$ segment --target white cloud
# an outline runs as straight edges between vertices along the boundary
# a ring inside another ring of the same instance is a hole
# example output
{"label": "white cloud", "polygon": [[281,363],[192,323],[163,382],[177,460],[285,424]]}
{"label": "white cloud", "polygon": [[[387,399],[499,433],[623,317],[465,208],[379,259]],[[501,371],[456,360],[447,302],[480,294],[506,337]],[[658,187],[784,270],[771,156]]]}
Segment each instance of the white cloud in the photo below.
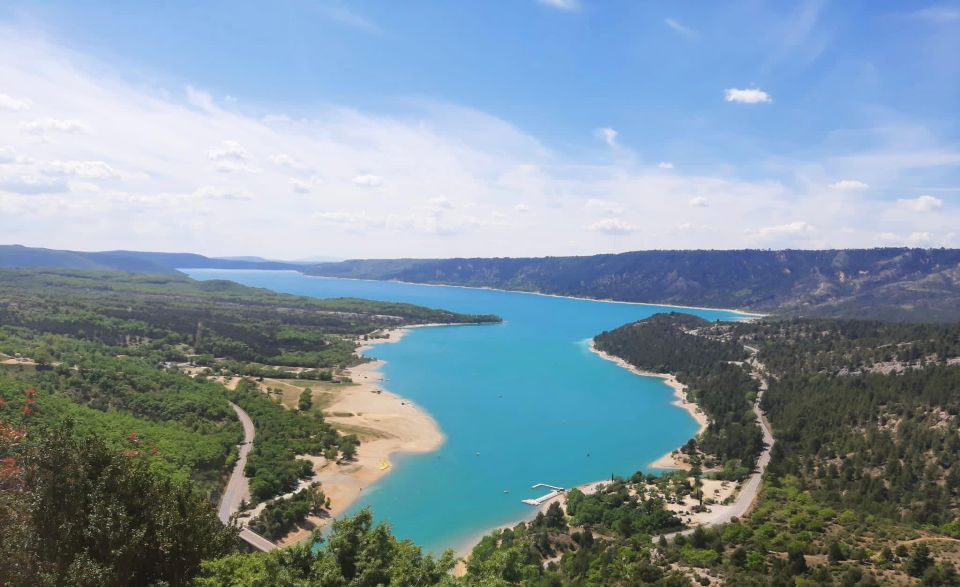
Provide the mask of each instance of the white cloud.
{"label": "white cloud", "polygon": [[942,24],[960,21],[960,9],[949,6],[930,6],[911,13],[913,16],[940,24]]}
{"label": "white cloud", "polygon": [[867,183],[857,180],[843,179],[830,184],[829,187],[836,190],[847,191],[861,191],[869,189],[869,185]]}
{"label": "white cloud", "polygon": [[295,158],[285,153],[277,153],[268,157],[269,161],[275,165],[283,167],[287,167],[295,169],[304,169],[303,165]]}
{"label": "white cloud", "polygon": [[674,164],[671,162],[667,162],[666,161],[658,163],[657,167],[660,169],[669,170],[674,169]]}
{"label": "white cloud", "polygon": [[3,93],[0,93],[0,110],[19,111],[23,111],[29,109],[32,104],[30,100],[24,99],[19,99]]}
{"label": "white cloud", "polygon": [[901,199],[897,200],[897,205],[902,208],[917,212],[928,212],[942,207],[944,202],[940,199],[930,195],[923,195],[912,199]]}
{"label": "white cloud", "polygon": [[606,143],[608,146],[613,147],[617,146],[617,138],[619,133],[615,129],[607,127],[596,129],[595,135]]}
{"label": "white cloud", "polygon": [[706,207],[708,204],[708,199],[702,196],[697,196],[689,199],[688,202],[692,207]]}
{"label": "white cloud", "polygon": [[435,209],[449,209],[453,208],[453,204],[449,199],[444,196],[439,196],[428,199],[428,206]]}
{"label": "white cloud", "polygon": [[540,4],[560,10],[569,11],[577,11],[580,7],[578,0],[537,0]]}
{"label": "white cloud", "polygon": [[232,173],[239,172],[257,174],[262,173],[262,170],[256,167],[242,161],[233,159],[221,159],[223,160],[216,161],[213,167],[217,172],[226,173]]}
{"label": "white cloud", "polygon": [[597,221],[585,227],[589,230],[609,235],[623,235],[631,233],[635,230],[630,224],[618,218],[606,218]]}
{"label": "white cloud", "polygon": [[226,200],[250,200],[252,195],[242,190],[235,187],[223,186],[203,186],[192,192],[195,197],[203,199]]}
{"label": "white cloud", "polygon": [[108,179],[120,177],[120,173],[105,162],[101,161],[66,161],[54,160],[45,165],[45,169],[51,173],[78,177],[88,179]]}
{"label": "white cloud", "polygon": [[250,155],[242,145],[236,141],[223,141],[221,146],[207,150],[207,155],[210,160],[217,161],[227,160],[246,161],[250,159]]}
{"label": "white cloud", "polygon": [[770,103],[773,101],[771,96],[765,91],[758,89],[739,89],[731,88],[725,90],[725,101],[730,102],[749,104]]}
{"label": "white cloud", "polygon": [[291,188],[296,192],[304,194],[311,192],[312,187],[310,183],[299,179],[294,178],[290,180]]}
{"label": "white cloud", "polygon": [[63,192],[67,190],[67,183],[62,179],[33,174],[7,176],[0,173],[0,192],[8,192],[28,196]]}
{"label": "white cloud", "polygon": [[353,177],[352,182],[358,186],[372,188],[381,187],[383,184],[383,178],[374,174],[361,174]]}
{"label": "white cloud", "polygon": [[611,200],[599,198],[588,198],[584,205],[587,209],[596,210],[610,214],[621,214],[623,210],[622,206],[618,203]]}
{"label": "white cloud", "polygon": [[667,26],[671,29],[690,39],[694,39],[698,37],[697,32],[674,19],[670,18],[666,18],[664,21]]}
{"label": "white cloud", "polygon": [[[0,164],[0,232],[6,240],[60,248],[186,250],[221,255],[248,253],[291,258],[305,247],[345,257],[454,256],[499,256],[589,254],[609,249],[610,241],[597,235],[630,233],[629,244],[637,248],[739,248],[751,246],[873,246],[882,232],[900,236],[903,243],[914,233],[928,233],[930,246],[946,245],[960,218],[946,197],[937,213],[913,214],[870,191],[824,188],[839,178],[852,178],[878,186],[933,185],[952,181],[949,166],[960,163],[960,151],[926,134],[920,139],[858,137],[855,147],[831,146],[829,156],[779,157],[751,160],[748,172],[734,164],[713,168],[700,160],[672,172],[617,143],[617,157],[609,157],[605,142],[587,140],[585,151],[557,148],[497,117],[448,103],[415,100],[408,111],[387,115],[334,105],[314,107],[293,117],[276,110],[268,114],[242,95],[243,111],[196,89],[144,88],[83,56],[46,44],[42,37],[0,27],[0,80],[34,103],[29,116],[0,116],[0,136],[5,147]],[[21,121],[36,119],[35,112],[56,121],[78,121],[90,134],[43,139],[64,125],[37,125],[38,136],[19,131]],[[708,201],[710,229],[700,226],[705,210],[690,208],[694,196]],[[377,173],[360,184],[378,184],[374,203],[353,180]],[[263,226],[283,226],[282,238],[268,238]],[[801,218],[816,218],[816,229],[792,226]],[[346,230],[359,238],[343,238]]]}
{"label": "white cloud", "polygon": [[815,231],[815,227],[804,221],[797,221],[793,222],[774,226],[763,227],[755,231],[754,235],[763,239],[775,237],[794,236],[805,235]]}
{"label": "white cloud", "polygon": [[191,86],[187,86],[185,90],[188,103],[202,110],[210,112],[215,111],[216,106],[212,96],[207,92],[195,88]]}
{"label": "white cloud", "polygon": [[81,120],[73,119],[62,119],[47,117],[21,123],[20,128],[22,132],[33,134],[43,134],[51,132],[70,133],[81,133],[90,131],[88,125]]}
{"label": "white cloud", "polygon": [[909,235],[906,240],[907,243],[914,246],[920,246],[925,245],[930,243],[932,239],[930,233],[925,231],[917,231],[919,232],[914,232]]}

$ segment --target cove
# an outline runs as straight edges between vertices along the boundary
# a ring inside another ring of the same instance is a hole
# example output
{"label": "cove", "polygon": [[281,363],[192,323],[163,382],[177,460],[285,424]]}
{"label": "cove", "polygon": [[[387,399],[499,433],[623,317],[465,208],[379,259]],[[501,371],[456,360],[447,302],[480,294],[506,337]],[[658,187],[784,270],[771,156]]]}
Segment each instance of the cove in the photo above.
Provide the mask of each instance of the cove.
{"label": "cove", "polygon": [[397,344],[378,345],[367,354],[385,360],[386,388],[419,404],[434,417],[448,439],[437,452],[394,456],[395,469],[362,496],[352,511],[369,505],[378,519],[389,521],[398,537],[412,539],[434,553],[449,547],[462,550],[492,528],[517,522],[535,511],[520,501],[544,493],[530,488],[536,482],[569,487],[618,475],[628,476],[684,443],[698,428],[689,414],[672,405],[672,390],[656,378],[639,377],[589,352],[587,342],[596,334],[660,312],[683,311],[711,320],[739,320],[745,315],[723,310],[691,309],[574,299],[492,290],[313,277],[290,271],[183,269],[194,279],[224,279],[280,292],[324,298],[353,297],[408,303],[468,313],[492,313],[503,317],[504,324],[413,329]]}

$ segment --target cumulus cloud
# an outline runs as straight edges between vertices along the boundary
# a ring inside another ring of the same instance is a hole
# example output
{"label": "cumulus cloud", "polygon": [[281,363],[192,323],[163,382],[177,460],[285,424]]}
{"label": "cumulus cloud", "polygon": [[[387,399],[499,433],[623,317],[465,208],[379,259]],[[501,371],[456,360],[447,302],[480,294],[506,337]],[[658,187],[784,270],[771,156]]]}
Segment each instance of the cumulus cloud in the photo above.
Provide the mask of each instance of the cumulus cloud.
{"label": "cumulus cloud", "polygon": [[[345,257],[436,256],[589,254],[609,248],[603,234],[634,234],[637,248],[738,248],[754,246],[872,246],[885,231],[908,239],[914,233],[929,233],[929,246],[941,245],[960,220],[946,200],[935,215],[906,213],[895,203],[859,190],[822,188],[838,178],[858,178],[879,185],[917,185],[931,169],[940,181],[942,168],[960,161],[960,154],[950,146],[931,142],[889,152],[881,149],[836,150],[829,161],[815,158],[778,160],[784,169],[817,170],[806,182],[752,164],[750,178],[733,164],[712,173],[702,164],[667,173],[618,142],[616,159],[606,156],[607,141],[588,141],[586,154],[573,157],[504,120],[476,110],[442,102],[418,100],[409,111],[383,115],[330,104],[290,117],[279,111],[253,116],[198,89],[144,89],[94,62],[25,34],[0,27],[0,80],[34,103],[28,115],[0,116],[0,207],[0,232],[9,241],[66,248],[188,250],[221,255],[248,253],[293,258],[304,246]],[[710,202],[710,230],[684,217],[694,196]],[[42,123],[23,133],[19,123],[42,119],[78,124]],[[791,228],[799,218],[816,218],[816,229]],[[269,238],[262,226],[283,225],[283,238]],[[377,198],[359,197],[363,187],[376,188]],[[262,110],[241,96],[246,109]],[[343,238],[348,231],[362,238]]]}
{"label": "cumulus cloud", "polygon": [[80,120],[74,119],[61,119],[49,117],[45,117],[26,122],[21,123],[20,128],[22,132],[33,134],[43,134],[55,132],[62,133],[79,133],[88,132],[89,128],[87,124]]}
{"label": "cumulus cloud", "polygon": [[902,208],[916,212],[929,212],[941,208],[944,202],[940,199],[930,195],[922,195],[912,199],[901,199],[897,200],[897,205]]}
{"label": "cumulus cloud", "polygon": [[541,4],[556,9],[566,11],[574,11],[578,10],[580,6],[578,0],[536,0]]}
{"label": "cumulus cloud", "polygon": [[629,234],[635,230],[633,226],[626,222],[618,218],[605,218],[592,223],[586,227],[588,230],[614,236]]}
{"label": "cumulus cloud", "polygon": [[609,147],[615,147],[617,144],[618,131],[612,128],[606,127],[596,129],[595,135],[606,143]]}
{"label": "cumulus cloud", "polygon": [[697,196],[689,199],[688,202],[692,207],[706,207],[708,204],[708,199],[702,196]]}
{"label": "cumulus cloud", "polygon": [[869,185],[866,183],[858,180],[842,179],[830,184],[830,188],[843,191],[863,191],[869,189]]}
{"label": "cumulus cloud", "polygon": [[32,104],[30,100],[24,99],[19,99],[3,93],[0,93],[0,110],[17,111],[21,111],[29,109]]}
{"label": "cumulus cloud", "polygon": [[363,187],[374,188],[379,187],[383,185],[383,178],[374,174],[361,174],[353,177],[352,181],[355,185]]}
{"label": "cumulus cloud", "polygon": [[770,103],[773,101],[771,96],[765,91],[758,89],[740,89],[730,88],[725,90],[725,101],[746,104],[751,104]]}
{"label": "cumulus cloud", "polygon": [[670,170],[674,168],[674,164],[671,162],[667,162],[666,161],[658,163],[657,167],[660,169],[666,170]]}

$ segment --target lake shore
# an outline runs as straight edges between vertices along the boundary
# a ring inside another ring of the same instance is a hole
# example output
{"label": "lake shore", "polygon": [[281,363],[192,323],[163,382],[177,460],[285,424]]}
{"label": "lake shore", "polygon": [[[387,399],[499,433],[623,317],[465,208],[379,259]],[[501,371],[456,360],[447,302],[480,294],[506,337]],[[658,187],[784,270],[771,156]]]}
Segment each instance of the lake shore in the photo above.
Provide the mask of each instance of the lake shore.
{"label": "lake shore", "polygon": [[[688,412],[698,424],[697,436],[705,431],[708,425],[708,418],[697,405],[686,398],[686,386],[679,382],[673,374],[656,373],[639,369],[620,358],[597,349],[592,338],[588,345],[590,351],[598,356],[619,366],[639,376],[659,378],[673,389],[675,398],[673,405]],[[566,508],[567,492],[562,494],[532,510],[529,515],[512,523],[491,528],[456,549],[456,554],[464,559],[468,558],[473,548],[483,537],[492,532],[512,527],[521,522],[530,522],[540,512],[545,513],[552,503],[559,503],[562,508]],[[679,448],[665,454],[648,465],[651,469],[672,470],[690,470],[690,464],[684,461]],[[597,491],[598,487],[610,481],[606,479],[581,484],[575,487],[587,495]],[[701,523],[702,515],[686,516],[686,523]],[[668,509],[678,514],[687,503],[672,504]],[[465,573],[465,563],[457,567],[457,573],[461,574]],[[715,490],[712,484],[708,489]]]}
{"label": "lake shore", "polygon": [[[592,338],[589,344],[590,351],[602,358],[612,362],[625,369],[639,376],[660,378],[674,390],[675,401],[671,404],[684,410],[698,423],[698,429],[695,435],[699,435],[705,431],[709,423],[707,417],[697,404],[688,399],[686,393],[686,386],[679,382],[673,374],[656,373],[639,369],[622,359],[604,352],[596,348]],[[685,461],[678,448],[665,454],[649,464],[649,468],[665,470],[682,470],[691,468],[689,463]]]}
{"label": "lake shore", "polygon": [[[354,433],[362,438],[355,460],[347,463],[332,463],[321,457],[306,457],[314,463],[315,476],[310,481],[319,481],[332,503],[328,515],[323,517],[310,516],[302,527],[293,531],[277,543],[284,547],[307,539],[313,529],[325,526],[348,510],[364,492],[393,470],[392,455],[403,453],[420,453],[436,451],[444,442],[445,437],[437,423],[430,414],[409,400],[391,392],[383,386],[384,376],[380,370],[385,363],[378,360],[372,360],[347,369],[346,374],[355,382],[337,393],[324,409],[325,419],[347,433]],[[375,345],[398,342],[408,331],[408,326],[384,332],[385,337],[367,340],[358,350],[358,355],[371,350]]]}
{"label": "lake shore", "polygon": [[[445,287],[463,289],[483,290],[530,295],[553,298],[567,299],[594,302],[633,305],[653,307],[662,307],[683,310],[720,311],[737,314],[749,319],[759,319],[769,315],[740,309],[705,307],[649,302],[635,302],[629,301],[545,293],[534,291],[511,290],[486,286],[471,286],[447,284],[425,283],[412,282],[399,280],[383,280],[315,275],[300,272],[296,271],[305,277],[312,278],[342,280],[366,282],[382,282],[431,287]],[[296,270],[278,270],[282,271],[294,271]]]}

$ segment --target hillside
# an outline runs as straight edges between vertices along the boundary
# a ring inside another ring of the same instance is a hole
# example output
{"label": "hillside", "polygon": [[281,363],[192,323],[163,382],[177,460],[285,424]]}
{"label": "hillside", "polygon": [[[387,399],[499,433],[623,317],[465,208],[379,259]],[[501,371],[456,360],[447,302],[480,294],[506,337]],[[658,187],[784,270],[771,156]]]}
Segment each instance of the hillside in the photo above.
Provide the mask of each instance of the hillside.
{"label": "hillside", "polygon": [[960,319],[960,249],[933,249],[878,248],[851,250],[644,251],[579,257],[361,260],[316,265],[302,271],[315,275],[485,287],[627,301],[737,308],[814,317],[836,317],[912,321],[947,321]]}
{"label": "hillside", "polygon": [[254,260],[211,258],[199,254],[125,251],[85,252],[27,247],[19,245],[0,245],[0,269],[23,268],[72,269],[104,271],[118,271],[132,273],[177,274],[176,268],[256,269],[297,269],[297,265],[279,262]]}

